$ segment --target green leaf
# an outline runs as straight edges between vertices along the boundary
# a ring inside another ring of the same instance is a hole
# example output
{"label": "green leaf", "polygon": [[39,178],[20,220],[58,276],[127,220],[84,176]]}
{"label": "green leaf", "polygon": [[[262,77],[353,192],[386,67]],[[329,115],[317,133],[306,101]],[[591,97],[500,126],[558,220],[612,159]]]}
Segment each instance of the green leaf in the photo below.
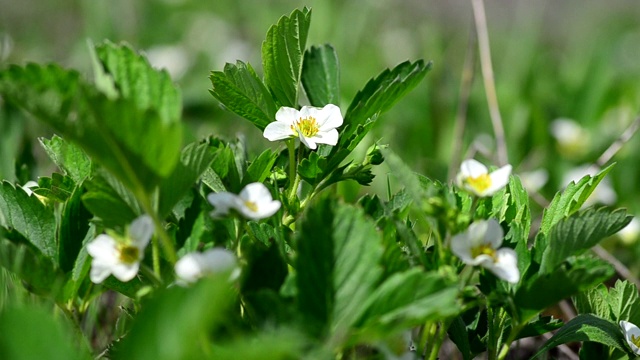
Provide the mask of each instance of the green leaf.
{"label": "green leaf", "polygon": [[115,182],[109,182],[103,177],[95,177],[91,180],[84,183],[87,191],[82,197],[82,201],[86,208],[93,214],[101,219],[104,226],[111,228],[118,226],[122,226],[129,223],[135,219],[137,215],[142,213],[140,207],[131,203],[131,201],[126,201],[127,196],[122,196],[126,191],[122,185]]}
{"label": "green leaf", "polygon": [[609,289],[608,302],[611,308],[612,320],[617,323],[621,320],[629,321],[635,324],[640,323],[640,301],[637,287],[627,280],[623,281],[617,280],[615,286]]}
{"label": "green leaf", "polygon": [[306,341],[298,332],[288,329],[280,329],[272,330],[268,329],[251,336],[239,338],[227,343],[222,344],[213,348],[211,354],[210,359],[232,359],[255,360],[263,360],[268,358],[270,360],[281,360],[300,359],[305,358],[303,351],[307,345]]}
{"label": "green leaf", "polygon": [[339,90],[339,69],[338,58],[335,50],[329,43],[322,46],[313,46],[305,52],[302,73],[302,83],[311,105],[318,107],[323,107],[328,104],[333,104],[338,105],[340,101]]}
{"label": "green leaf", "polygon": [[271,170],[278,156],[278,154],[268,149],[263,152],[256,158],[251,163],[247,168],[245,175],[242,182],[244,186],[253,182],[264,182],[271,174]]}
{"label": "green leaf", "polygon": [[573,299],[574,306],[579,314],[585,314],[589,313],[597,315],[599,317],[606,319],[613,320],[611,312],[611,308],[608,301],[609,297],[607,288],[603,283],[582,293],[576,295]]}
{"label": "green leaf", "polygon": [[575,295],[580,292],[587,290],[607,280],[614,274],[614,270],[611,265],[604,261],[599,259],[587,257],[580,257],[578,258],[571,258],[549,273],[537,274],[525,281],[516,292],[515,299],[515,304],[523,319],[539,312],[565,298]]}
{"label": "green leaf", "polygon": [[278,105],[297,108],[300,81],[302,72],[303,54],[305,50],[311,15],[311,9],[305,8],[301,11],[296,9],[288,16],[281,17],[278,22],[270,28],[262,45],[262,55],[265,83],[274,96]]}
{"label": "green leaf", "polygon": [[626,352],[625,341],[622,332],[618,326],[609,321],[595,316],[591,314],[580,314],[570,321],[564,326],[551,338],[544,345],[532,358],[533,359],[553,348],[564,343],[580,341],[584,341],[600,343]]}
{"label": "green leaf", "polygon": [[160,201],[158,209],[159,214],[163,216],[167,215],[171,210],[189,190],[211,164],[215,155],[214,150],[207,144],[201,144],[193,143],[186,146],[182,151],[180,161],[169,176],[160,183]]}
{"label": "green leaf", "polygon": [[[160,179],[170,173],[178,160],[182,137],[182,128],[180,123],[176,121],[171,122],[163,118],[163,114],[152,108],[141,109],[136,101],[143,101],[135,97],[111,100],[81,79],[76,72],[64,70],[55,66],[42,67],[31,64],[24,68],[14,66],[4,71],[0,71],[0,94],[8,100],[22,107],[52,127],[65,138],[76,143],[90,156],[114,174],[132,190],[150,192]],[[144,78],[138,80],[144,82]]]}
{"label": "green leaf", "polygon": [[557,329],[562,327],[564,325],[562,321],[551,316],[546,316],[538,318],[534,321],[528,323],[524,327],[518,334],[514,340],[538,336]]}
{"label": "green leaf", "polygon": [[64,140],[55,134],[50,140],[43,138],[38,138],[45,151],[55,164],[67,175],[77,183],[81,182],[91,174],[91,162],[87,155],[77,146]]}
{"label": "green leaf", "polygon": [[420,268],[415,267],[410,270],[392,275],[376,288],[366,301],[361,305],[364,309],[357,325],[365,331],[376,329],[382,334],[389,333],[421,324],[428,320],[441,319],[455,315],[460,311],[461,307],[457,300],[458,292],[458,284],[436,272],[426,273]]}
{"label": "green leaf", "polygon": [[258,77],[250,64],[246,64],[238,60],[235,65],[226,63],[224,71],[215,71],[211,73],[210,77],[213,87],[209,92],[229,110],[250,121],[262,131],[271,122],[275,120],[275,115],[277,110],[276,105],[268,89]]}
{"label": "green leaf", "polygon": [[27,240],[44,255],[52,260],[57,259],[56,230],[56,221],[52,210],[41,203],[35,195],[29,196],[22,188],[17,188],[5,181],[0,184],[0,225],[8,230],[12,230],[17,232]]}
{"label": "green leaf", "polygon": [[627,215],[626,211],[621,209],[612,211],[607,208],[596,209],[590,208],[574,215],[560,220],[549,230],[548,237],[548,244],[544,251],[540,268],[540,273],[547,273],[552,271],[559,264],[570,256],[578,254],[592,247],[598,243],[603,239],[614,234],[623,228],[631,221],[632,217]]}
{"label": "green leaf", "polygon": [[465,324],[461,317],[457,317],[451,324],[447,331],[448,335],[452,342],[456,345],[462,356],[463,360],[472,360],[473,356],[470,345],[469,338]]}
{"label": "green leaf", "polygon": [[297,168],[298,173],[301,177],[303,179],[312,185],[316,185],[322,180],[323,170],[326,166],[326,158],[323,157],[317,154],[317,152],[311,152],[307,158],[303,159],[300,163]]}
{"label": "green leaf", "polygon": [[181,97],[177,87],[173,84],[166,70],[156,70],[151,66],[146,58],[136,53],[132,48],[125,44],[117,45],[107,41],[95,47],[95,52],[106,74],[110,75],[119,94],[123,98],[131,100],[140,111],[152,109],[158,113],[164,124],[175,123],[179,122],[182,110]]}
{"label": "green leaf", "polygon": [[300,224],[300,231],[295,235],[298,248],[296,285],[298,289],[297,305],[305,326],[310,333],[318,337],[329,331],[333,333],[347,330],[359,317],[363,310],[362,305],[372,291],[382,271],[378,264],[382,254],[380,235],[376,230],[374,223],[366,217],[361,209],[326,199],[308,208]]}
{"label": "green leaf", "polygon": [[25,305],[20,307],[12,307],[4,309],[0,314],[0,333],[4,334],[0,338],[0,352],[5,360],[28,360],[35,359],[68,360],[93,359],[86,343],[75,337],[70,324],[64,321],[65,317],[51,315],[51,311],[43,309],[34,305]]}
{"label": "green leaf", "polygon": [[81,199],[83,192],[82,186],[78,186],[74,190],[63,206],[58,233],[58,250],[59,264],[62,271],[67,272],[71,271],[74,267],[75,262],[82,246],[83,240],[89,229],[89,221],[92,216],[83,205]]}
{"label": "green leaf", "polygon": [[62,175],[58,173],[53,173],[51,178],[45,177],[40,177],[38,180],[38,187],[32,190],[34,193],[44,198],[58,202],[65,202],[75,188],[75,182],[70,177]]}
{"label": "green leaf", "polygon": [[0,237],[0,265],[19,276],[29,291],[41,295],[56,295],[63,285],[64,279],[62,274],[54,264],[54,259],[46,257],[41,253],[26,244],[15,244],[8,240],[5,240]]}
{"label": "green leaf", "polygon": [[206,336],[223,323],[233,302],[233,290],[227,280],[228,274],[201,280],[189,289],[175,286],[158,292],[146,305],[138,315],[130,331],[124,339],[117,344],[113,357],[120,359],[194,359],[207,358],[206,354],[210,351]]}
{"label": "green leaf", "polygon": [[568,185],[562,193],[557,193],[554,197],[550,205],[544,211],[539,233],[548,234],[552,227],[563,218],[568,216],[578,211],[598,185],[615,164],[612,164],[594,176],[587,175],[581,179],[576,183],[572,182]]}

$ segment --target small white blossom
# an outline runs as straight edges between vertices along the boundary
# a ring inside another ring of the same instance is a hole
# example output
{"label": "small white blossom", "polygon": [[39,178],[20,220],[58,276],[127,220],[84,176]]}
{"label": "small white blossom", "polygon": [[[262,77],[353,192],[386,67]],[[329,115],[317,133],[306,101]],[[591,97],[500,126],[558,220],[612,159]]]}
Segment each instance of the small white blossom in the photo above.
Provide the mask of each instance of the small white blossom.
{"label": "small white blossom", "polygon": [[485,165],[473,159],[469,159],[462,162],[459,173],[457,177],[457,185],[461,188],[479,197],[486,197],[491,196],[508,184],[512,169],[512,165],[507,165],[490,173]]}
{"label": "small white blossom", "polygon": [[538,169],[533,171],[520,173],[518,174],[523,186],[527,191],[529,193],[537,192],[547,183],[549,178],[549,174],[547,170],[543,168]]}
{"label": "small white blossom", "polygon": [[625,321],[620,321],[619,325],[621,328],[624,335],[626,341],[633,353],[640,356],[640,328],[632,323]]}
{"label": "small white blossom", "polygon": [[236,256],[229,250],[222,248],[213,248],[201,253],[189,253],[182,257],[175,265],[175,271],[180,284],[193,283],[199,279],[210,274],[220,273],[229,271],[231,274],[230,279],[235,279],[239,274],[239,269]]}
{"label": "small white blossom", "polygon": [[564,118],[560,118],[552,121],[550,128],[550,132],[557,141],[558,149],[562,154],[571,157],[578,157],[584,155],[587,151],[590,143],[589,134],[582,126],[572,119]]}
{"label": "small white blossom", "polygon": [[621,241],[627,245],[631,245],[637,240],[640,233],[640,220],[634,216],[630,223],[625,227],[619,231],[617,235],[621,240]]}
{"label": "small white blossom", "polygon": [[517,264],[517,254],[513,249],[507,248],[500,248],[503,240],[503,231],[496,219],[473,222],[465,232],[455,235],[451,240],[451,249],[455,255],[459,257],[464,263],[474,266],[479,265],[486,268],[493,273],[499,278],[511,283],[517,283],[520,277],[520,273]]}
{"label": "small white blossom", "polygon": [[264,130],[263,136],[269,140],[274,141],[297,137],[310,149],[316,149],[318,143],[322,144],[337,145],[339,135],[336,128],[342,125],[343,119],[339,107],[333,104],[329,104],[321,108],[304,106],[299,110],[287,107],[281,107],[275,115],[276,121],[268,124]]}
{"label": "small white blossom", "polygon": [[271,216],[277,212],[281,205],[280,200],[273,200],[271,194],[268,189],[264,184],[258,182],[249,184],[237,195],[228,192],[212,193],[207,196],[208,201],[216,208],[211,213],[211,217],[218,218],[228,214],[231,209],[236,210],[245,217],[249,219],[256,220],[263,219]]}
{"label": "small white blossom", "polygon": [[144,255],[144,250],[153,235],[154,227],[152,220],[148,215],[143,215],[133,221],[128,231],[128,235],[124,237],[120,237],[114,234],[109,235],[105,234],[100,235],[87,245],[87,251],[93,258],[91,265],[90,278],[93,283],[100,283],[106,279],[111,274],[119,280],[125,282],[134,278],[138,272],[141,261]]}

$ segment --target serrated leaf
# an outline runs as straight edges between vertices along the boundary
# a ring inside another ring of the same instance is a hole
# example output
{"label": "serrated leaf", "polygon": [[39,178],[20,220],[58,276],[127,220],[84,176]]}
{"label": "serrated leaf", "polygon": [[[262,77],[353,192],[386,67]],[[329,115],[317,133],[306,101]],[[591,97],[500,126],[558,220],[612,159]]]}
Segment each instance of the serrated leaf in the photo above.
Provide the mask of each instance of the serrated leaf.
{"label": "serrated leaf", "polygon": [[584,341],[600,343],[626,352],[625,341],[620,328],[615,324],[611,322],[597,317],[591,314],[580,314],[570,321],[564,326],[551,338],[538,351],[532,358],[536,358],[550,349],[562,344],[569,342]]}
{"label": "serrated leaf", "polygon": [[157,111],[163,123],[177,123],[180,118],[182,109],[181,96],[177,88],[172,82],[167,71],[154,69],[145,57],[141,56],[125,43],[117,45],[107,41],[95,47],[95,52],[106,73],[112,77],[115,87],[121,97],[131,100],[137,108],[143,111],[150,109]]}
{"label": "serrated leaf", "polygon": [[39,138],[40,143],[51,160],[67,175],[77,183],[81,182],[91,174],[91,162],[87,155],[80,148],[73,144],[68,142],[56,135],[54,135],[50,140],[45,138]]}
{"label": "serrated leaf", "polygon": [[525,281],[516,292],[515,299],[515,305],[524,319],[545,309],[561,300],[591,288],[610,278],[614,274],[614,270],[609,263],[599,259],[587,257],[579,257],[581,258],[570,259],[549,273],[537,274],[525,280]]}
{"label": "serrated leaf", "polygon": [[613,316],[612,320],[617,323],[621,320],[624,320],[635,324],[640,323],[640,300],[638,292],[638,288],[627,280],[623,281],[617,280],[615,286],[609,289],[608,302],[611,308],[611,312]]}
{"label": "serrated leaf", "polygon": [[517,336],[514,340],[530,337],[538,336],[557,329],[561,328],[564,324],[560,319],[553,318],[552,316],[544,316],[532,321],[525,325],[523,329],[519,332]]}
{"label": "serrated leaf", "polygon": [[60,225],[58,229],[58,259],[59,265],[62,271],[67,272],[71,271],[74,267],[84,239],[89,229],[89,221],[92,216],[83,205],[81,201],[83,190],[82,186],[78,186],[74,190],[70,197],[65,201],[61,214]]}
{"label": "serrated leaf", "polygon": [[323,171],[326,166],[326,158],[319,155],[315,152],[311,152],[307,158],[303,159],[300,163],[297,168],[298,173],[301,177],[303,179],[308,182],[312,185],[316,185],[322,178]]}
{"label": "serrated leaf", "polygon": [[614,163],[593,176],[587,175],[581,179],[576,183],[572,182],[566,187],[564,191],[555,195],[550,205],[544,211],[539,233],[547,234],[550,231],[551,227],[563,218],[568,216],[578,211],[584,204],[587,199],[606,175],[612,168]]}
{"label": "serrated leaf", "polygon": [[301,10],[295,10],[288,16],[281,17],[278,22],[269,29],[262,45],[262,57],[265,83],[274,96],[278,105],[297,108],[299,89],[302,71],[303,55],[305,50],[311,15],[311,9],[305,8]]}
{"label": "serrated leaf", "polygon": [[0,186],[0,226],[10,230],[16,231],[20,234],[44,255],[54,261],[57,257],[57,249],[55,233],[56,229],[56,222],[52,209],[48,208],[40,202],[36,196],[30,196],[23,190],[15,187],[4,180]]}
{"label": "serrated leaf", "polygon": [[579,314],[584,314],[589,313],[594,314],[601,318],[613,320],[611,314],[611,308],[608,301],[609,296],[607,288],[603,283],[598,286],[576,295],[573,299],[574,306]]}
{"label": "serrated leaf", "polygon": [[182,136],[182,127],[178,121],[168,122],[161,113],[152,108],[144,109],[139,108],[136,99],[120,98],[111,100],[83,80],[76,72],[64,70],[52,65],[45,67],[31,64],[24,68],[14,66],[0,73],[0,93],[9,101],[14,102],[54,128],[54,130],[70,141],[74,141],[89,155],[114,174],[132,190],[150,192],[160,179],[170,173],[178,159]]}
{"label": "serrated leaf", "polygon": [[159,189],[160,195],[159,200],[158,213],[165,217],[171,210],[189,190],[211,164],[214,158],[215,154],[214,150],[207,144],[201,144],[193,143],[188,145],[182,150],[179,163],[176,166],[171,174],[161,182]]}
{"label": "serrated leaf", "polygon": [[372,291],[382,271],[378,264],[382,253],[379,236],[372,221],[366,218],[362,210],[326,199],[308,208],[300,224],[300,230],[297,234],[296,241],[298,249],[298,256],[296,262],[297,303],[299,311],[304,319],[304,325],[312,335],[321,336],[327,332],[344,331],[350,327],[362,311],[362,304]]}
{"label": "serrated leaf", "polygon": [[377,287],[362,305],[364,309],[361,316],[356,325],[366,331],[374,329],[383,333],[389,333],[420,324],[430,320],[445,318],[457,314],[461,308],[457,300],[458,292],[458,285],[450,280],[435,272],[426,273],[418,267],[399,273],[393,274]]}
{"label": "serrated leaf", "polygon": [[[204,341],[202,336],[208,334],[225,321],[233,301],[233,290],[227,280],[229,274],[225,276],[218,276],[202,280],[190,288],[184,288],[176,286],[160,291],[151,302],[150,300],[136,318],[131,330],[123,340],[117,344],[113,357],[120,359],[192,359],[207,358],[206,354],[210,351],[208,341]],[[151,338],[148,334],[155,334]]]}
{"label": "serrated leaf", "polygon": [[473,359],[473,354],[472,354],[470,345],[469,338],[465,324],[461,317],[455,318],[447,331],[448,335],[452,342],[456,345],[462,356],[463,360],[469,360]]}
{"label": "serrated leaf", "polygon": [[235,65],[226,63],[224,71],[215,71],[211,73],[210,77],[213,87],[209,92],[229,110],[250,121],[262,131],[270,122],[275,121],[276,105],[268,89],[258,77],[250,64],[246,64],[238,60]]}
{"label": "serrated leaf", "polygon": [[329,43],[322,46],[313,46],[305,52],[302,73],[302,83],[308,98],[311,104],[316,107],[323,107],[328,104],[332,104],[339,105],[340,100],[339,91],[339,69],[338,58],[335,50]]}
{"label": "serrated leaf", "polygon": [[245,175],[242,182],[244,186],[245,185],[254,182],[264,182],[271,173],[271,170],[277,158],[278,154],[273,152],[270,150],[266,150],[253,160],[247,168]]}
{"label": "serrated leaf", "polygon": [[626,226],[633,219],[622,209],[612,211],[605,207],[598,209],[590,208],[556,222],[549,231],[548,236],[548,244],[544,251],[540,268],[540,273],[547,273],[552,271],[559,264],[570,256],[578,254],[594,246],[603,239],[614,234]]}
{"label": "serrated leaf", "polygon": [[65,202],[75,189],[76,185],[74,181],[70,177],[62,175],[58,173],[53,173],[51,177],[40,177],[38,180],[38,187],[32,190],[34,193],[49,200],[53,200],[59,202]]}

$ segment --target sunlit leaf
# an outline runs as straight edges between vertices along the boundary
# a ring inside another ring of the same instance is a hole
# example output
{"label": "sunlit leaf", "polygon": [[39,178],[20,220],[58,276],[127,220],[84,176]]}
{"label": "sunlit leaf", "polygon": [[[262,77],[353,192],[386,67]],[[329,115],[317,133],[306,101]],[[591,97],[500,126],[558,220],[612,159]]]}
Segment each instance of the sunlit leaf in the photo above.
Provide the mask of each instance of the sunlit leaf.
{"label": "sunlit leaf", "polygon": [[323,107],[328,104],[332,104],[339,105],[340,100],[339,89],[339,69],[338,58],[335,50],[329,43],[321,46],[314,46],[307,50],[304,55],[304,61],[302,71],[302,83],[311,105],[318,107]]}

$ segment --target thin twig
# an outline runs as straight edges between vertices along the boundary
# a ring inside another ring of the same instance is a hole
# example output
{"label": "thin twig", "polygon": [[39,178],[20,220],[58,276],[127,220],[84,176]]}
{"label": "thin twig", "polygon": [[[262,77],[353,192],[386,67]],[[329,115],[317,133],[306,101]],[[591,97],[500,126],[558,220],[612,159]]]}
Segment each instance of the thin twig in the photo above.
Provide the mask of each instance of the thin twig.
{"label": "thin twig", "polygon": [[640,116],[638,116],[625,130],[602,154],[596,161],[594,165],[600,168],[606,165],[619,151],[629,140],[633,137],[640,127]]}
{"label": "thin twig", "polygon": [[493,128],[496,140],[498,162],[500,166],[508,165],[508,156],[505,136],[503,124],[499,108],[491,59],[488,31],[483,0],[471,0],[476,27],[480,57],[480,61],[484,84],[486,96]]}
{"label": "thin twig", "polygon": [[476,34],[475,27],[473,24],[470,28],[469,38],[462,72],[458,105],[456,115],[454,133],[452,141],[452,152],[449,170],[448,179],[453,180],[459,165],[462,159],[460,157],[462,150],[464,132],[466,123],[469,99],[472,85],[475,74],[475,65],[476,59],[474,50],[476,42]]}
{"label": "thin twig", "polygon": [[596,255],[597,255],[602,259],[610,263],[614,266],[614,268],[619,275],[623,278],[632,282],[638,287],[640,288],[640,282],[631,272],[626,266],[615,257],[611,254],[605,249],[599,245],[595,245],[592,249]]}

